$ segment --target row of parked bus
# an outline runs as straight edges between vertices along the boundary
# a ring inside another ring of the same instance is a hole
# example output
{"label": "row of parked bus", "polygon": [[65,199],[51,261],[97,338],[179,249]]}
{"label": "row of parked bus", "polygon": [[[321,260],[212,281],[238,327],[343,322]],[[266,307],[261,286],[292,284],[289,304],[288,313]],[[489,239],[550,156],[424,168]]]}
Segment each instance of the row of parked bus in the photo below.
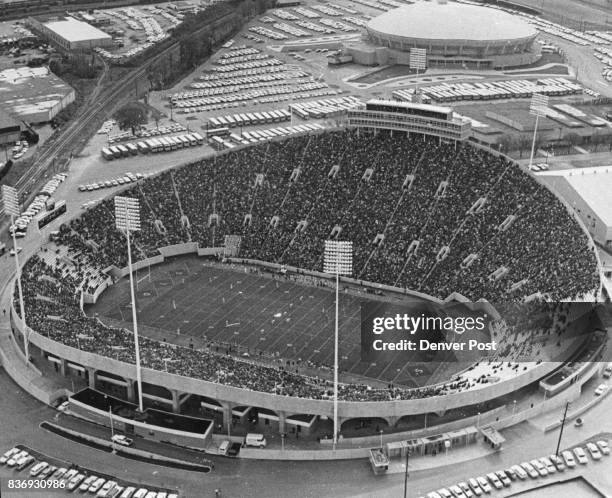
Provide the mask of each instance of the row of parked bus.
{"label": "row of parked bus", "polygon": [[111,160],[136,155],[140,153],[143,154],[165,152],[187,147],[201,145],[204,143],[204,137],[198,133],[192,133],[170,137],[163,137],[153,138],[137,142],[132,142],[103,148],[101,152],[102,157],[107,160]]}
{"label": "row of parked bus", "polygon": [[[546,78],[535,81],[531,80],[510,80],[486,82],[468,82],[454,83],[450,82],[420,88],[421,92],[433,101],[440,103],[467,100],[483,100],[517,98],[529,98],[535,93],[552,96],[561,96],[582,93],[582,86],[565,78],[559,77],[557,78]],[[394,97],[398,92],[393,92]]]}
{"label": "row of parked bus", "polygon": [[317,123],[310,123],[294,126],[273,128],[254,131],[244,132],[240,135],[233,133],[227,128],[215,130],[219,132],[223,129],[224,133],[216,133],[213,135],[209,135],[209,142],[215,150],[232,149],[238,146],[253,144],[261,141],[265,141],[297,134],[302,133],[307,133],[324,129],[323,126]]}
{"label": "row of parked bus", "polygon": [[208,123],[209,127],[214,129],[227,127],[231,128],[239,126],[247,126],[265,124],[277,122],[287,121],[291,119],[291,113],[285,109],[236,114],[210,118]]}

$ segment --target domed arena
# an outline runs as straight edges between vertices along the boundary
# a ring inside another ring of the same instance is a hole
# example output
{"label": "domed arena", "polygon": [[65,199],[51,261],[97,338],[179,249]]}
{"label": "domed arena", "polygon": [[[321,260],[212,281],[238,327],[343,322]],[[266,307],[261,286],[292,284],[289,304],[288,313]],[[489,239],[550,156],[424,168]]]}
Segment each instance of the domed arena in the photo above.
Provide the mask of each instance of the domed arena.
{"label": "domed arena", "polygon": [[[240,236],[240,258],[322,271],[324,242],[335,233],[340,239],[353,241],[354,259],[353,278],[416,291],[443,299],[456,292],[471,300],[519,300],[536,294],[552,300],[575,299],[593,300],[599,285],[597,260],[586,233],[554,195],[508,160],[465,144],[447,144],[432,140],[349,131],[339,131],[270,143],[228,153],[163,172],[128,188],[123,194],[139,199],[143,229],[133,235],[132,260],[160,257],[160,248],[192,243],[201,248],[223,247],[227,236]],[[134,347],[128,331],[108,326],[82,313],[82,293],[96,294],[109,269],[126,267],[125,235],[115,228],[113,201],[111,197],[60,228],[55,240],[56,250],[30,258],[23,270],[27,325],[53,341],[128,363],[134,362]],[[221,380],[230,385],[292,396],[320,399],[327,388],[300,375],[144,338],[141,344],[143,366],[156,370],[169,369],[163,358],[180,358],[170,368],[179,374],[204,380],[219,379],[219,369],[232,373]],[[389,390],[344,384],[340,392],[343,400],[389,400]],[[396,388],[392,396],[406,399],[426,394]]]}
{"label": "domed arena", "polygon": [[458,58],[468,63],[470,59],[488,61],[495,67],[519,65],[531,62],[539,57],[533,45],[537,32],[534,27],[515,16],[500,10],[475,5],[440,2],[418,2],[413,4],[394,9],[376,17],[367,23],[367,30],[371,41],[378,44],[401,52],[408,51],[413,47],[426,49],[430,63],[443,58]]}

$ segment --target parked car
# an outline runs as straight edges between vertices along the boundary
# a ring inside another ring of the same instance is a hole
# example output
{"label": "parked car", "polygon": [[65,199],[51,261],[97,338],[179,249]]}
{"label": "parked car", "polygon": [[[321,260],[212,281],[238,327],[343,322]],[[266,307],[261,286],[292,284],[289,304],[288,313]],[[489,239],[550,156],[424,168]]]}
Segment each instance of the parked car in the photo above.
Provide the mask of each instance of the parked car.
{"label": "parked car", "polygon": [[130,487],[126,487],[120,496],[120,498],[132,498],[135,492],[136,492],[136,488],[129,486]]}
{"label": "parked car", "polygon": [[24,469],[28,466],[34,463],[35,459],[32,455],[27,455],[19,460],[16,465],[15,468],[20,471]]}
{"label": "parked car", "polygon": [[90,486],[88,490],[89,493],[96,493],[101,489],[104,484],[106,480],[106,479],[100,477],[100,478],[96,479]]}
{"label": "parked car", "polygon": [[521,466],[517,465],[513,465],[512,468],[516,475],[520,480],[524,480],[528,477],[526,472],[525,471]]}
{"label": "parked car", "polygon": [[608,385],[604,383],[602,383],[594,390],[595,395],[599,396],[603,394],[608,388]]}
{"label": "parked car", "polygon": [[598,440],[596,444],[597,444],[599,448],[603,455],[610,455],[610,450],[609,446],[607,442],[602,440]]}
{"label": "parked car", "polygon": [[541,457],[539,460],[546,469],[550,475],[551,474],[558,472],[554,464],[546,457]]}
{"label": "parked car", "polygon": [[57,466],[50,465],[46,467],[39,473],[39,479],[44,480],[48,478],[51,475],[57,470]]}
{"label": "parked car", "polygon": [[595,443],[589,442],[586,445],[588,451],[591,457],[595,460],[599,460],[603,457],[598,447]]}
{"label": "parked car", "polygon": [[550,455],[549,459],[551,460],[551,461],[556,467],[559,472],[563,472],[566,468],[562,458],[556,455]]}
{"label": "parked car", "polygon": [[67,485],[67,490],[72,491],[79,487],[85,478],[85,474],[79,473],[70,480]]}
{"label": "parked car", "polygon": [[130,486],[125,488],[120,496],[120,498],[132,498],[135,492],[136,492],[136,488]]}
{"label": "parked car", "polygon": [[471,478],[467,480],[470,487],[470,488],[477,497],[482,495],[483,494],[483,490],[480,486],[477,480],[473,478]]}
{"label": "parked car", "polygon": [[475,493],[474,492],[470,487],[467,482],[459,482],[458,485],[461,490],[462,490],[466,497],[467,498],[471,498],[473,497]]}
{"label": "parked car", "polygon": [[482,489],[483,491],[487,493],[491,493],[492,492],[492,488],[491,486],[485,478],[481,476],[480,476],[476,478],[476,479],[479,485]]}
{"label": "parked car", "polygon": [[92,484],[98,479],[98,477],[94,475],[90,475],[80,484],[79,489],[82,493],[87,492],[87,491]]}
{"label": "parked car", "polygon": [[517,478],[516,472],[511,468],[505,468],[503,472],[505,473],[508,478],[512,481],[516,480]]}
{"label": "parked car", "polygon": [[585,452],[582,447],[577,446],[573,451],[578,463],[583,464],[583,465],[588,463],[588,459]]}
{"label": "parked car", "polygon": [[2,464],[3,465],[7,463],[9,459],[21,451],[21,450],[15,447],[7,451],[1,456],[0,457],[0,464]]}
{"label": "parked car", "polygon": [[28,455],[27,451],[22,450],[15,453],[8,459],[7,464],[10,467],[14,467],[17,463],[20,460]]}
{"label": "parked car", "polygon": [[34,465],[30,470],[29,475],[33,477],[37,476],[41,471],[49,465],[47,461],[42,461]]}
{"label": "parked car", "polygon": [[511,484],[511,482],[507,475],[503,472],[505,471],[499,470],[501,471],[496,471],[495,474],[501,482],[504,487],[509,487]]}
{"label": "parked car", "polygon": [[464,492],[456,485],[454,485],[449,487],[450,492],[452,493],[452,497],[457,498],[466,498]]}
{"label": "parked car", "polygon": [[562,454],[563,458],[567,467],[571,469],[572,468],[576,467],[576,462],[573,455],[569,450],[566,450],[562,452]]}
{"label": "parked car", "polygon": [[114,443],[124,446],[128,447],[133,445],[133,440],[123,435],[119,434],[115,434],[111,439]]}
{"label": "parked car", "polygon": [[531,464],[527,462],[523,462],[522,464],[521,462],[521,466],[530,477],[536,479],[540,476],[538,472]]}

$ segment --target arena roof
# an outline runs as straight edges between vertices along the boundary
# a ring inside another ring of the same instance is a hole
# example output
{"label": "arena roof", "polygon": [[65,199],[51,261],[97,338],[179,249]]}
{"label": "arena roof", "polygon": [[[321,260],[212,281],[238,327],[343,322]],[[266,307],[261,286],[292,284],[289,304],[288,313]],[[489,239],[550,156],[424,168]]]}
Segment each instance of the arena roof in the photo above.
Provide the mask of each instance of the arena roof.
{"label": "arena roof", "polygon": [[517,17],[502,11],[485,7],[453,3],[420,2],[391,10],[371,20],[367,25],[368,29],[392,36],[416,39],[445,40],[471,40],[484,41],[516,39],[525,38],[536,35],[536,30],[531,26]]}
{"label": "arena roof", "polygon": [[52,31],[69,42],[74,42],[105,39],[111,39],[110,35],[94,27],[89,24],[70,17],[68,17],[61,21],[46,22],[45,25],[48,29]]}

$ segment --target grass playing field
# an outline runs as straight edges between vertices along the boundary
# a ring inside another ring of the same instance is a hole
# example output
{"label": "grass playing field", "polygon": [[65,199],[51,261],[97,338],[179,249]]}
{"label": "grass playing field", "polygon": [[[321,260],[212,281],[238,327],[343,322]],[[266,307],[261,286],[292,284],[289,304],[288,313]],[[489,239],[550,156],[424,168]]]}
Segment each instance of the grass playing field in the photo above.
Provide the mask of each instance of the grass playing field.
{"label": "grass playing field", "polygon": [[[264,356],[311,362],[316,366],[333,364],[334,310],[334,291],[328,288],[308,286],[277,276],[265,275],[240,267],[221,266],[193,256],[174,259],[158,266],[139,271],[136,276],[138,323],[165,332],[161,335],[170,343],[189,336],[197,347],[207,344],[237,344],[252,357],[258,357],[260,350]],[[420,386],[446,379],[466,365],[454,362],[415,362],[407,353],[392,362],[380,364],[362,362],[360,356],[360,302],[367,298],[341,292],[340,298],[339,341],[340,369],[351,374],[353,378],[366,377],[409,386]],[[128,326],[131,319],[129,280],[125,278],[104,292],[97,304],[87,308],[87,313],[116,320]],[[146,328],[141,332],[147,334]]]}

